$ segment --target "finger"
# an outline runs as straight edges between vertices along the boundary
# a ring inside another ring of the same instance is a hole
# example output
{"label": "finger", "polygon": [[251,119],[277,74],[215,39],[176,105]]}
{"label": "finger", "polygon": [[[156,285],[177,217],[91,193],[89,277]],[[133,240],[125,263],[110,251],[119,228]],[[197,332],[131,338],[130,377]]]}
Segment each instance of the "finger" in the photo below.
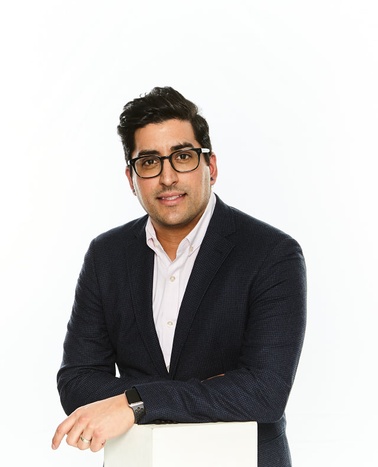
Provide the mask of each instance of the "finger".
{"label": "finger", "polygon": [[86,449],[88,444],[80,438],[80,436],[85,440],[90,442],[92,438],[92,431],[87,424],[87,420],[83,420],[79,419],[81,420],[76,420],[75,424],[73,425],[71,429],[67,434],[66,440],[67,444],[74,447],[78,447],[81,449]]}
{"label": "finger", "polygon": [[74,425],[75,421],[73,418],[68,417],[68,418],[61,423],[57,428],[53,437],[52,442],[52,449],[57,449],[60,445],[63,438],[71,430],[73,425]]}
{"label": "finger", "polygon": [[83,432],[80,436],[79,434],[79,438],[77,442],[77,447],[81,450],[85,450],[91,448],[92,435],[87,433],[85,433]]}
{"label": "finger", "polygon": [[93,438],[91,443],[90,448],[92,452],[97,452],[104,448],[105,444],[106,444],[106,440],[102,440],[101,442],[101,438]]}

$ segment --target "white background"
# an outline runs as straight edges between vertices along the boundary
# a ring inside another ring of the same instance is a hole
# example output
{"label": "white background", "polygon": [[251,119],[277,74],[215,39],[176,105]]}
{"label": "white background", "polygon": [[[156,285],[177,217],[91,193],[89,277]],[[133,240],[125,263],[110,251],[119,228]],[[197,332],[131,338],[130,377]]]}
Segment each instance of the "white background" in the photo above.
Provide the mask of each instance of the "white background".
{"label": "white background", "polygon": [[143,214],[125,179],[123,153],[115,128],[124,103],[156,86],[171,85],[198,104],[210,127],[214,150],[218,156],[219,176],[215,189],[224,201],[288,232],[302,244],[308,266],[308,327],[301,361],[287,410],[288,428],[294,467],[378,465],[375,446],[377,409],[376,358],[377,271],[376,178],[378,106],[378,16],[374,0],[262,1],[245,0],[137,1],[24,0],[2,3],[0,16],[1,72],[0,98],[1,158],[1,349],[1,431],[2,457],[11,454],[7,466],[101,466],[103,453],[80,452],[64,444],[57,452],[50,449],[50,441],[57,424],[64,419],[54,380],[60,364],[65,327],[69,317],[77,275],[90,240],[103,231]]}

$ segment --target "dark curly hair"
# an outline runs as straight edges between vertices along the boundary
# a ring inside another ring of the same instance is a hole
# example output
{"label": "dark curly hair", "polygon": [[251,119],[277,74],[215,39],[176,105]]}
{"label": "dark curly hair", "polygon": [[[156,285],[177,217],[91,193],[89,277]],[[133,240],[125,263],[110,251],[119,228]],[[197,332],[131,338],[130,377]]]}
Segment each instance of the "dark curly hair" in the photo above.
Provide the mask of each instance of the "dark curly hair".
{"label": "dark curly hair", "polygon": [[[167,120],[176,119],[190,122],[193,128],[195,137],[202,147],[212,150],[208,124],[204,117],[200,116],[197,106],[171,87],[154,87],[150,92],[129,102],[124,106],[117,129],[118,134],[121,138],[126,160],[128,162],[135,147],[134,135],[136,130],[152,123],[161,123]],[[205,159],[209,164],[209,155],[205,154]]]}

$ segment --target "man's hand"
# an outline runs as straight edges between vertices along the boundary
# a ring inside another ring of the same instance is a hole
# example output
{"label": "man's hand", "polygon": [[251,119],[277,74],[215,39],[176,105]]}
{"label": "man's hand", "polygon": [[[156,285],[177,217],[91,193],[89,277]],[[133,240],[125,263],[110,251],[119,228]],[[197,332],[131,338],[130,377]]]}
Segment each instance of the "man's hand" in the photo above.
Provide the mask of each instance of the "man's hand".
{"label": "man's hand", "polygon": [[134,423],[134,414],[127,402],[125,394],[112,397],[80,407],[76,410],[60,424],[57,428],[52,441],[52,449],[58,449],[64,436],[67,436],[66,440],[69,445],[84,450],[89,448],[93,452],[99,451],[105,444],[106,440],[120,435],[128,431]]}

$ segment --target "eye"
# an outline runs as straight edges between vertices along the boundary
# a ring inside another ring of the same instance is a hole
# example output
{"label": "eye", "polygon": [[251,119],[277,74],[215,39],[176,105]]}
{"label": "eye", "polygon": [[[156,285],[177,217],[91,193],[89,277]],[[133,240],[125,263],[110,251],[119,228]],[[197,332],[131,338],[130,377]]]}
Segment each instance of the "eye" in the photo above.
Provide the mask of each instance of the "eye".
{"label": "eye", "polygon": [[138,160],[138,164],[143,168],[152,168],[156,166],[160,163],[159,159],[156,157],[150,156],[146,156],[148,157],[144,157]]}
{"label": "eye", "polygon": [[174,155],[174,160],[179,163],[191,161],[189,160],[193,159],[193,152],[190,150],[187,150],[178,152]]}

